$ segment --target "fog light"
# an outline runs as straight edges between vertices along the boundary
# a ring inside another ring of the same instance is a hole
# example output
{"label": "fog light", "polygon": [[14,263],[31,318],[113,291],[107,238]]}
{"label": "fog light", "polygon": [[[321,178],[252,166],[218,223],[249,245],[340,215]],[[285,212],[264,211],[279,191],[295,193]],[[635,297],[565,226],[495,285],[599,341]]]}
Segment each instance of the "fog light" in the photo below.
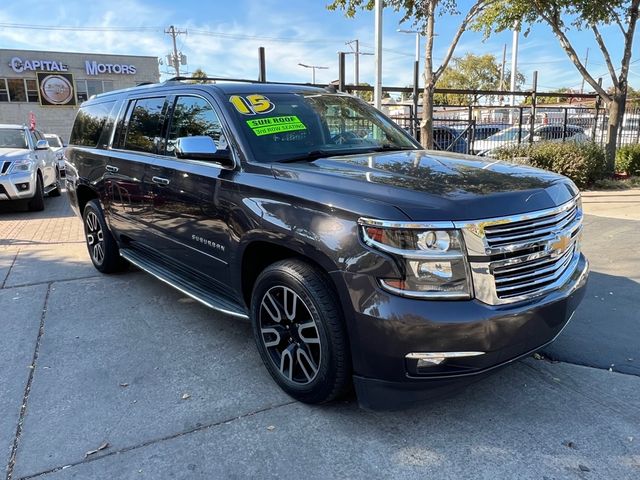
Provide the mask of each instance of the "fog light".
{"label": "fog light", "polygon": [[29,189],[29,184],[28,182],[26,183],[20,183],[16,184],[17,189],[21,191],[25,191]]}
{"label": "fog light", "polygon": [[458,358],[479,356],[484,354],[486,352],[469,351],[464,352],[419,352],[410,353],[405,356],[406,359],[417,360],[417,368],[433,367],[439,365],[449,358]]}

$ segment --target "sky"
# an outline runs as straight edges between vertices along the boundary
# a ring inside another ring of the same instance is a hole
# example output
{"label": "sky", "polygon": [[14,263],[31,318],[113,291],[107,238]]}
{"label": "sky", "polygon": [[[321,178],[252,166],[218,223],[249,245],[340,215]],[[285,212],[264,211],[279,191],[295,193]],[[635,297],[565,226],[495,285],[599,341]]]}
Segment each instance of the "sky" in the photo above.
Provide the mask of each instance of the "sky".
{"label": "sky", "polygon": [[[316,72],[317,83],[327,83],[338,78],[338,51],[351,51],[346,42],[359,38],[362,51],[372,52],[374,43],[374,17],[372,12],[362,11],[353,19],[346,18],[342,11],[327,11],[328,0],[200,0],[162,1],[140,0],[81,1],[75,0],[5,0],[0,11],[0,48],[7,48],[95,53],[149,55],[164,58],[171,50],[171,37],[163,32],[170,24],[188,33],[178,37],[178,47],[188,58],[187,72],[201,68],[210,76],[237,78],[256,78],[258,73],[258,46],[266,47],[267,79],[274,81],[311,82],[311,71],[297,65],[301,63],[330,67]],[[519,70],[527,79],[523,89],[530,88],[533,70],[537,70],[539,90],[549,90],[562,87],[580,89],[582,79],[549,29],[543,25],[536,25],[527,37],[520,35]],[[406,86],[412,84],[412,71],[415,52],[415,35],[396,32],[398,28],[412,29],[411,21],[400,25],[401,15],[386,8],[383,17],[383,85]],[[501,62],[503,46],[507,44],[507,70],[511,60],[511,32],[504,32],[485,41],[478,32],[465,32],[456,51],[456,57],[469,53],[494,55]],[[589,69],[596,76],[603,76],[605,87],[609,84],[606,66],[591,33],[584,31],[569,34],[578,52],[583,58],[589,48]],[[434,56],[437,64],[442,58],[462,18],[454,16],[442,16],[437,19]],[[619,65],[623,45],[620,32],[615,27],[602,27],[602,33],[613,57],[614,65]],[[360,81],[372,84],[374,80],[374,56],[360,56]],[[79,31],[71,29],[27,29],[11,27],[6,24],[36,25],[44,27],[81,27],[122,28],[126,31]],[[628,81],[635,88],[640,88],[640,63],[632,66]],[[347,55],[347,83],[353,82],[353,55]],[[161,65],[162,79],[172,76],[166,65]],[[458,0],[461,10],[471,4],[471,0]],[[639,60],[640,47],[636,46],[632,60]]]}

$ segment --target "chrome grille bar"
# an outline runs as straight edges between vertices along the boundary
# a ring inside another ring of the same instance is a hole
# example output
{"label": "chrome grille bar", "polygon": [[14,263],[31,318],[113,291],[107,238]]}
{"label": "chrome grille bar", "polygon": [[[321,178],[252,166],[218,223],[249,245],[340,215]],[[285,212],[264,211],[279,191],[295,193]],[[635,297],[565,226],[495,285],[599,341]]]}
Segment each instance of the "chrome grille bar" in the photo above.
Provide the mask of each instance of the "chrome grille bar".
{"label": "chrome grille bar", "polygon": [[456,227],[462,229],[468,253],[472,259],[470,263],[476,298],[491,305],[497,305],[523,301],[559,288],[565,283],[576,268],[580,255],[580,242],[583,216],[579,196],[555,208],[511,217],[456,223]]}

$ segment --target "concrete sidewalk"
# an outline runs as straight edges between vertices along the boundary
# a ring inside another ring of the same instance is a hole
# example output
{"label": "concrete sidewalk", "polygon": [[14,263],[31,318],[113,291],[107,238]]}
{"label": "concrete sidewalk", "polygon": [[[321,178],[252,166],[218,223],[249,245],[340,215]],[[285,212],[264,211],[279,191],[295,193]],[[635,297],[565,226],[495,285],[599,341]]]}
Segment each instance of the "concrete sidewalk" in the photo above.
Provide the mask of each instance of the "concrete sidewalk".
{"label": "concrete sidewalk", "polygon": [[[558,362],[529,359],[505,369],[453,398],[395,413],[375,413],[359,410],[353,399],[318,408],[294,402],[277,388],[260,362],[247,323],[212,312],[140,271],[105,277],[93,270],[84,246],[80,222],[70,214],[65,198],[49,199],[44,214],[0,213],[0,430],[0,456],[12,478],[66,479],[263,478],[319,478],[640,479],[640,380],[638,376]],[[611,308],[636,300],[623,297]],[[606,276],[607,261],[596,270]],[[593,345],[602,341],[599,335],[591,335]],[[620,228],[615,222],[606,228]]]}

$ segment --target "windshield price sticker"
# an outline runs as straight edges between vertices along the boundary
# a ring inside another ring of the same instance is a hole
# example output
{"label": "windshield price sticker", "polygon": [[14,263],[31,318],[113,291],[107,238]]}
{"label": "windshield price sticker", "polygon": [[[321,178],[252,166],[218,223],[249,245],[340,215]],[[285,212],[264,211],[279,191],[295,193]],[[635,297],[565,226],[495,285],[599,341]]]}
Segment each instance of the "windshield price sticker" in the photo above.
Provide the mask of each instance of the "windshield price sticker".
{"label": "windshield price sticker", "polygon": [[246,121],[249,126],[257,136],[293,131],[306,130],[306,127],[297,116],[278,116]]}
{"label": "windshield price sticker", "polygon": [[275,106],[267,97],[257,94],[253,94],[245,97],[234,95],[229,98],[229,100],[238,112],[244,115],[266,114],[274,110]]}

